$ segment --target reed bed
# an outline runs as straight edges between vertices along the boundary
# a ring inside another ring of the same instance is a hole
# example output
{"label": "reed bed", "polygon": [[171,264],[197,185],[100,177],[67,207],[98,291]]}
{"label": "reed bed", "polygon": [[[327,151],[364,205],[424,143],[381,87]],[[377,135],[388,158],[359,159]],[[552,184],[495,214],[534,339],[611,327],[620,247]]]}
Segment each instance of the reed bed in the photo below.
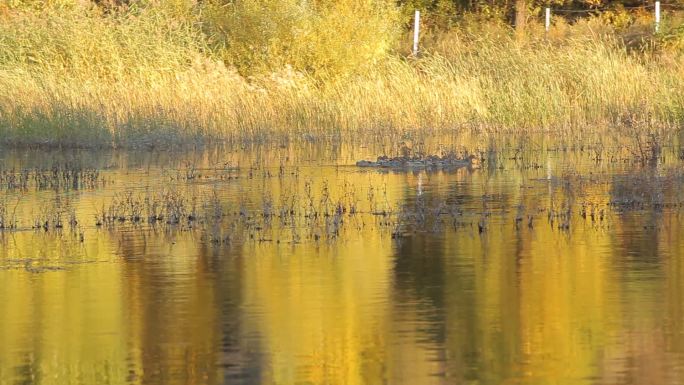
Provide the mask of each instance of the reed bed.
{"label": "reed bed", "polygon": [[[584,176],[576,172],[570,172],[548,182],[548,187],[560,194],[550,201],[521,201],[516,204],[501,206],[493,203],[493,197],[487,193],[469,198],[482,204],[476,208],[470,203],[449,198],[437,193],[412,193],[402,200],[390,203],[384,186],[371,184],[363,191],[357,191],[353,185],[345,184],[339,192],[331,193],[327,180],[315,188],[310,181],[304,182],[302,194],[295,190],[287,191],[279,197],[266,193],[235,201],[224,196],[216,189],[200,194],[175,188],[143,192],[123,190],[106,200],[92,217],[77,216],[77,209],[70,201],[60,199],[48,202],[30,218],[20,218],[16,212],[19,201],[0,200],[0,234],[30,230],[49,233],[71,232],[83,243],[84,233],[99,229],[144,232],[154,229],[194,232],[200,233],[202,242],[217,244],[249,241],[282,243],[299,243],[309,241],[335,241],[348,232],[361,232],[373,228],[398,241],[419,233],[439,233],[447,231],[467,231],[482,235],[494,226],[513,225],[517,231],[532,231],[543,226],[559,231],[569,231],[572,226],[588,226],[597,230],[605,229],[611,219],[627,213],[667,212],[679,215],[684,207],[681,189],[684,182],[684,174],[678,167],[660,169],[646,168],[620,175]],[[597,198],[591,190],[598,185],[605,186],[607,195]],[[531,188],[536,182],[532,181],[523,188]]]}
{"label": "reed bed", "polygon": [[340,64],[337,57],[327,69],[325,60],[315,56],[316,69],[308,71],[305,63],[277,59],[278,66],[249,73],[239,61],[226,59],[227,51],[221,51],[197,23],[197,16],[183,12],[181,17],[169,11],[141,12],[114,17],[97,12],[8,10],[1,18],[0,34],[4,48],[0,60],[0,143],[12,145],[46,145],[92,147],[147,147],[215,141],[270,142],[288,140],[361,140],[409,133],[427,135],[468,130],[492,133],[521,133],[545,131],[574,135],[582,131],[651,130],[678,130],[684,120],[684,66],[677,53],[656,49],[634,51],[614,33],[596,33],[586,25],[565,26],[561,37],[533,33],[522,42],[506,27],[491,25],[485,34],[458,27],[431,39],[420,58],[407,57],[396,50],[379,47],[382,52],[363,62],[354,57],[353,68]]}

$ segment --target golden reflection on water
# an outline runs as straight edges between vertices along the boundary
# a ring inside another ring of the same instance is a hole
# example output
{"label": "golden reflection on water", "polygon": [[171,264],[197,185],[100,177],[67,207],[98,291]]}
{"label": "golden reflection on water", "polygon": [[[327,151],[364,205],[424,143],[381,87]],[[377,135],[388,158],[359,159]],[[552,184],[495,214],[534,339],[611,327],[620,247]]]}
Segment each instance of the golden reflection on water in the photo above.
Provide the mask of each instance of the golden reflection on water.
{"label": "golden reflection on water", "polygon": [[[95,228],[91,220],[99,206],[117,191],[131,186],[145,192],[145,179],[168,184],[168,179],[144,168],[144,161],[108,172],[118,182],[108,190],[28,193],[18,211],[27,218],[43,202],[68,198],[82,222],[83,242],[67,228],[60,232],[24,230],[0,235],[0,383],[73,384],[433,384],[671,384],[684,382],[684,239],[678,210],[613,213],[601,224],[580,218],[575,207],[581,202],[604,207],[614,193],[609,183],[586,183],[570,190],[547,176],[563,174],[564,165],[556,160],[542,168],[512,171],[480,170],[428,175],[363,172],[333,165],[300,165],[298,176],[284,179],[256,178],[219,186],[228,200],[250,195],[256,207],[261,196],[268,193],[275,201],[294,192],[301,195],[307,181],[320,199],[321,186],[327,184],[331,196],[345,195],[345,184],[355,186],[360,206],[369,211],[364,198],[370,185],[385,192],[389,208],[417,199],[419,182],[428,201],[458,197],[464,210],[464,228],[419,232],[394,241],[390,229],[378,225],[384,218],[367,214],[349,220],[338,238],[291,242],[289,230],[273,225],[267,242],[252,240],[216,245],[208,243],[199,230],[137,228],[123,225],[120,229]],[[545,211],[536,215],[532,227],[516,224],[517,206],[526,206],[525,214],[574,203],[569,231],[548,224]],[[203,195],[212,188],[212,183],[201,181],[177,188]],[[483,211],[494,211],[482,234],[475,226]],[[194,163],[207,168],[216,160],[207,154]]]}

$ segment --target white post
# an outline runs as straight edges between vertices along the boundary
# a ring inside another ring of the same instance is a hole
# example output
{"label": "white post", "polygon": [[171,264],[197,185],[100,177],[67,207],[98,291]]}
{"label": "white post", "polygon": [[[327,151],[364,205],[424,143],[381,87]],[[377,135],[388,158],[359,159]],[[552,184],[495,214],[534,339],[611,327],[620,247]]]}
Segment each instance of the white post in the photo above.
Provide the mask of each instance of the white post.
{"label": "white post", "polygon": [[548,6],[545,10],[545,30],[548,34],[550,28],[550,24],[551,14],[550,9]]}
{"label": "white post", "polygon": [[418,44],[419,40],[420,24],[420,11],[416,10],[415,13],[414,29],[413,46],[413,55],[416,56],[418,55]]}
{"label": "white post", "polygon": [[660,11],[660,1],[656,1],[655,4],[655,32],[657,33],[659,30],[659,26],[661,18]]}

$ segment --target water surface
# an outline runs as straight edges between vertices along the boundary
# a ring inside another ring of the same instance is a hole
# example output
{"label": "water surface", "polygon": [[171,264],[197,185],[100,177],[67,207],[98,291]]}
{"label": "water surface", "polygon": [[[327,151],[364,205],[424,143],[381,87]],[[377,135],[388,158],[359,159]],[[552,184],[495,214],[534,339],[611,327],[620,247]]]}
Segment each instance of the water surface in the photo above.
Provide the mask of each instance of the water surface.
{"label": "water surface", "polygon": [[[679,159],[666,153],[656,166],[624,161],[597,161],[592,153],[545,146],[521,153],[514,149],[488,153],[482,168],[444,171],[384,172],[351,167],[355,160],[379,155],[384,148],[310,145],[263,148],[206,149],[189,152],[4,151],[0,158],[3,171],[16,174],[25,168],[45,176],[49,170],[84,169],[79,179],[39,186],[36,178],[23,187],[0,185],[2,201],[14,227],[0,232],[0,384],[674,384],[684,382],[684,230]],[[151,224],[150,212],[165,214]]]}

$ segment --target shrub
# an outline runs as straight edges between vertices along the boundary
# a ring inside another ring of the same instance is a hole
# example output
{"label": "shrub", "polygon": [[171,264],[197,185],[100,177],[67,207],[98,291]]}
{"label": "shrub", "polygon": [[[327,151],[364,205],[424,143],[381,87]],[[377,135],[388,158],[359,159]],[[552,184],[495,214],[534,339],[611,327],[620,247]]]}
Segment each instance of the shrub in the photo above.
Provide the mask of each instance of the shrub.
{"label": "shrub", "polygon": [[204,6],[203,15],[204,25],[213,47],[227,64],[238,68],[241,73],[247,74],[280,69],[286,66],[318,76],[331,76],[357,72],[382,59],[392,47],[398,32],[398,10],[390,0],[243,0],[239,1],[211,1]]}

